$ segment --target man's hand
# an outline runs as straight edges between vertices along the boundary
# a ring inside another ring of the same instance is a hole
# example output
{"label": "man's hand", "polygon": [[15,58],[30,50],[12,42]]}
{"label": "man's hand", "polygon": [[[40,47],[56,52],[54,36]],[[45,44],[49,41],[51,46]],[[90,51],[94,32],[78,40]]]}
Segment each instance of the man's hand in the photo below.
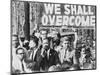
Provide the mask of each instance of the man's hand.
{"label": "man's hand", "polygon": [[35,64],[35,62],[31,62],[33,63],[29,63],[27,66],[27,68],[33,68]]}
{"label": "man's hand", "polygon": [[44,57],[46,56],[46,50],[42,48],[41,56]]}

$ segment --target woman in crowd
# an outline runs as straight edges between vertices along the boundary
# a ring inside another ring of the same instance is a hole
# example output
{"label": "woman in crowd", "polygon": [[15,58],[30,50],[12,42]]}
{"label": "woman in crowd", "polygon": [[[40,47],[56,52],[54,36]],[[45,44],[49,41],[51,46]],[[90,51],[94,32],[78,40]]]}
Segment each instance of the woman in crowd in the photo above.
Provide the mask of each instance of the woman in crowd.
{"label": "woman in crowd", "polygon": [[92,63],[92,59],[91,50],[90,51],[91,48],[85,46],[83,47],[82,47],[81,51],[80,55],[81,53],[80,59],[79,57],[80,69],[92,69],[93,65]]}
{"label": "woman in crowd", "polygon": [[65,37],[61,39],[62,48],[59,52],[59,56],[61,63],[61,69],[64,70],[75,70],[79,68],[77,64],[77,62],[75,54],[75,48],[74,50],[72,46],[71,48],[70,42],[68,38],[69,37]]}

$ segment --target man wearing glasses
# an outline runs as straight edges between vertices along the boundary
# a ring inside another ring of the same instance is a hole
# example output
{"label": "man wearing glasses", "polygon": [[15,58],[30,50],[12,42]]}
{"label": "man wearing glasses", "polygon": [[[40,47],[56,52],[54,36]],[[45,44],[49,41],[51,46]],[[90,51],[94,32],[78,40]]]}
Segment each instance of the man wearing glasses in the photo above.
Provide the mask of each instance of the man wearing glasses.
{"label": "man wearing glasses", "polygon": [[16,57],[17,58],[13,59],[12,66],[15,74],[16,73],[24,73],[29,70],[27,69],[25,61],[26,55],[26,53],[24,48],[18,48],[16,51]]}

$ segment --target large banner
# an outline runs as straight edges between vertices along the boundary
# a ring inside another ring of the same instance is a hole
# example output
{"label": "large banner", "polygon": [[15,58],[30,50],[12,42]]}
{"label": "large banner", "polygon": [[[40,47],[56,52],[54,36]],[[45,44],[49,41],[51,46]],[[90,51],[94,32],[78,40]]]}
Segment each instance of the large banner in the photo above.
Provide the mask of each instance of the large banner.
{"label": "large banner", "polygon": [[45,3],[43,5],[44,11],[43,15],[41,19],[42,25],[45,26],[62,26],[66,25],[67,26],[95,26],[95,6],[91,6],[79,5],[60,4]]}
{"label": "large banner", "polygon": [[38,3],[30,2],[30,7],[31,7],[30,9],[31,13],[30,11],[31,17],[30,15],[31,19],[30,17],[31,20],[30,25],[31,30],[30,28],[30,34],[32,34],[34,30],[39,29],[39,30],[44,29],[48,29],[50,31],[54,30],[58,31],[63,34],[63,32],[65,33],[68,32],[66,33],[70,32],[74,32],[73,31],[78,33],[80,29],[83,30],[83,35],[84,33],[85,35],[84,30],[86,30],[85,32],[89,30],[87,29],[89,29],[91,33],[91,30],[94,35],[95,38],[95,32],[96,16],[96,6],[88,5],[79,5],[65,4],[49,3]]}
{"label": "large banner", "polygon": [[11,30],[11,35],[12,39],[11,44],[11,63],[12,61],[11,68],[11,73],[14,74],[24,74],[31,73],[50,72],[66,71],[81,70],[91,70],[96,69],[96,6],[94,5],[84,5],[76,4],[60,3],[56,3],[29,1],[20,1],[12,0],[11,3]]}

